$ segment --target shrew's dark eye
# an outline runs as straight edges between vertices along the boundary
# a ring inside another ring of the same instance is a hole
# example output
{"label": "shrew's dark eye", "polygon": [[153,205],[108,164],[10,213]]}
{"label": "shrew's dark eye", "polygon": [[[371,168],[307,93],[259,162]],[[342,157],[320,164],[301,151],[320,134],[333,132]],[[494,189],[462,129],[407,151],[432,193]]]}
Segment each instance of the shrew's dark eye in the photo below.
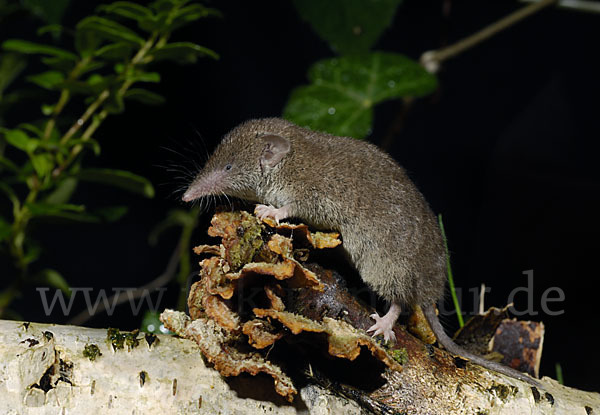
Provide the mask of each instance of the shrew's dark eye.
{"label": "shrew's dark eye", "polygon": [[227,164],[225,167],[225,170],[231,170],[232,166],[231,164]]}

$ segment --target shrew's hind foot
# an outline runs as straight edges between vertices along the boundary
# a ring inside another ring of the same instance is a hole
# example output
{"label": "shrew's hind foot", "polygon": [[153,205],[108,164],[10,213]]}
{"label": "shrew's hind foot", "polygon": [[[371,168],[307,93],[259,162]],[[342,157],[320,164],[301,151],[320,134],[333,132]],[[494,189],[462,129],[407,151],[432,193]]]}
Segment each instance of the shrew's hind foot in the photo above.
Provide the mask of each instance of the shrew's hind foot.
{"label": "shrew's hind foot", "polygon": [[370,333],[373,332],[372,336],[376,336],[382,334],[385,341],[390,341],[394,344],[396,340],[395,335],[393,329],[395,323],[397,319],[400,314],[401,310],[400,306],[394,302],[391,306],[387,313],[382,317],[375,313],[369,316],[375,320],[375,324],[366,331]]}

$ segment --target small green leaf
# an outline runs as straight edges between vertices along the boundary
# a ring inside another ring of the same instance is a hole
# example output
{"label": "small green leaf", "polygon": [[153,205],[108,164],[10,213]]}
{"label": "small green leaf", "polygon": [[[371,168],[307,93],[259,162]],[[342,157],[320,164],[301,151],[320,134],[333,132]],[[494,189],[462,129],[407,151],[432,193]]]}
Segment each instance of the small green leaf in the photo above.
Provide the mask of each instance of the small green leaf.
{"label": "small green leaf", "polygon": [[10,160],[2,156],[0,156],[0,171],[4,168],[10,170],[14,172],[18,172],[20,170],[19,169],[16,164],[15,164]]}
{"label": "small green leaf", "polygon": [[140,194],[146,197],[150,198],[154,197],[154,189],[150,181],[140,176],[130,172],[121,170],[95,168],[93,169],[84,169],[74,176],[81,180],[85,181],[105,184],[117,187],[135,193]]}
{"label": "small green leaf", "polygon": [[96,156],[100,155],[101,151],[101,147],[98,141],[94,139],[89,138],[85,140],[81,139],[75,139],[69,140],[69,144],[68,148],[70,148],[77,145],[82,145],[82,146],[91,148],[94,153]]}
{"label": "small green leaf", "polygon": [[42,62],[50,68],[64,73],[68,73],[75,67],[75,62],[72,60],[54,56],[45,56],[41,58]]}
{"label": "small green leaf", "polygon": [[201,4],[195,3],[179,8],[168,27],[169,31],[173,31],[197,20],[201,18],[212,16],[215,17],[221,17],[222,15],[218,10],[206,7]]}
{"label": "small green leaf", "polygon": [[27,203],[27,206],[32,215],[36,216],[53,215],[62,212],[72,212],[81,213],[85,211],[85,205],[65,204],[53,204],[41,202],[36,202],[34,203]]}
{"label": "small green leaf", "polygon": [[124,94],[124,98],[140,102],[147,105],[158,105],[163,104],[165,100],[162,96],[150,91],[144,89],[138,88],[131,88]]}
{"label": "small green leaf", "polygon": [[11,233],[11,226],[4,218],[0,217],[0,242],[6,240],[10,237]]}
{"label": "small green leaf", "polygon": [[117,42],[102,47],[98,49],[94,52],[94,56],[104,59],[111,60],[124,60],[129,58],[134,48],[130,43],[122,42]]}
{"label": "small green leaf", "polygon": [[8,198],[11,202],[13,206],[13,211],[17,211],[21,208],[21,204],[13,189],[7,184],[1,181],[0,182],[0,191],[2,191]]}
{"label": "small green leaf", "polygon": [[22,55],[14,53],[5,53],[0,56],[0,97],[2,97],[2,93],[14,80],[22,71],[26,66],[26,60]]}
{"label": "small green leaf", "polygon": [[38,154],[30,154],[30,158],[33,166],[38,176],[43,179],[53,171],[54,165],[52,157],[47,153],[42,153]]}
{"label": "small green leaf", "polygon": [[72,80],[67,80],[61,84],[61,88],[65,89],[74,94],[93,95],[95,90],[91,85],[84,81]]}
{"label": "small green leaf", "polygon": [[364,55],[356,55],[319,61],[310,68],[308,76],[312,84],[295,88],[284,110],[284,118],[303,126],[337,135],[364,138],[370,133],[372,122],[374,105],[387,100],[408,96],[422,96],[433,92],[437,85],[436,78],[425,70],[416,62],[402,55],[390,53],[376,52]]}
{"label": "small green leaf", "polygon": [[144,39],[142,38],[133,31],[125,26],[106,18],[95,16],[89,16],[80,21],[77,25],[77,31],[88,31],[96,33],[100,37],[104,39],[119,42],[126,42],[142,46],[144,43]]}
{"label": "small green leaf", "polygon": [[79,53],[83,57],[88,57],[92,55],[99,48],[103,41],[105,37],[98,36],[97,31],[86,27],[81,27],[78,25],[75,32],[75,48]]}
{"label": "small green leaf", "polygon": [[43,285],[59,289],[63,292],[68,296],[72,295],[71,294],[71,290],[69,285],[65,279],[61,274],[54,270],[50,269],[44,269],[34,276],[33,280],[36,284]]}
{"label": "small green leaf", "polygon": [[32,14],[51,24],[56,24],[60,22],[71,0],[54,0],[50,1],[46,0],[22,0],[23,5],[30,10]]}
{"label": "small green leaf", "polygon": [[42,104],[40,108],[41,111],[43,115],[48,116],[52,115],[52,114],[54,111],[55,106],[54,105],[46,104]]}
{"label": "small green leaf", "polygon": [[215,52],[202,46],[189,42],[175,42],[166,45],[159,49],[154,49],[150,51],[149,55],[153,56],[155,61],[165,60],[169,60],[181,63],[195,63],[199,57],[209,56],[215,59],[219,59],[219,55]]}
{"label": "small green leaf", "polygon": [[169,12],[173,9],[185,2],[185,0],[156,0],[149,4],[152,9],[158,12]]}
{"label": "small green leaf", "polygon": [[18,125],[18,128],[25,130],[31,133],[32,133],[38,137],[42,137],[44,133],[42,129],[36,125],[29,123],[22,123]]}
{"label": "small green leaf", "polygon": [[65,204],[52,204],[40,202],[28,203],[27,206],[33,217],[42,218],[49,218],[76,222],[93,223],[97,223],[101,221],[100,218],[95,215],[91,214],[85,212],[85,206],[81,205]]}
{"label": "small green leaf", "polygon": [[365,53],[371,48],[390,24],[397,8],[403,0],[294,0],[293,2],[299,14],[304,20],[308,21],[319,36],[328,42],[333,50],[342,55]]}
{"label": "small green leaf", "polygon": [[117,221],[123,217],[128,211],[128,206],[108,206],[106,207],[98,208],[94,209],[94,213],[101,218],[106,222],[113,222]]}
{"label": "small green leaf", "polygon": [[27,265],[35,261],[40,257],[42,249],[39,243],[28,238],[25,242],[25,254],[23,260]]}
{"label": "small green leaf", "polygon": [[45,203],[50,204],[59,205],[63,205],[67,203],[76,189],[78,183],[77,179],[71,177],[67,177],[60,182],[56,187],[54,191],[48,195],[45,199]]}
{"label": "small green leaf", "polygon": [[31,42],[17,39],[3,41],[2,47],[6,50],[8,50],[28,54],[40,54],[53,56],[69,60],[75,61],[78,59],[77,55],[65,50],[55,47]]}
{"label": "small green leaf", "polygon": [[59,24],[51,24],[40,27],[37,31],[37,35],[40,36],[45,35],[43,34],[49,33],[54,37],[56,38],[63,32],[64,28]]}
{"label": "small green leaf", "polygon": [[51,90],[56,89],[58,85],[64,81],[64,76],[62,72],[56,71],[47,71],[45,72],[27,77],[27,80],[43,88]]}
{"label": "small green leaf", "polygon": [[0,128],[0,131],[4,133],[4,136],[7,142],[13,146],[21,150],[29,153],[34,151],[38,147],[39,140],[31,138],[23,131],[19,129],[15,129],[9,130]]}
{"label": "small green leaf", "polygon": [[161,78],[160,79],[160,74],[156,72],[150,72],[138,71],[126,77],[129,79],[135,82],[142,82],[159,83]]}
{"label": "small green leaf", "polygon": [[98,9],[107,13],[114,14],[123,17],[129,18],[138,21],[154,16],[152,10],[144,6],[134,3],[126,1],[117,1],[113,3],[108,5],[101,5]]}

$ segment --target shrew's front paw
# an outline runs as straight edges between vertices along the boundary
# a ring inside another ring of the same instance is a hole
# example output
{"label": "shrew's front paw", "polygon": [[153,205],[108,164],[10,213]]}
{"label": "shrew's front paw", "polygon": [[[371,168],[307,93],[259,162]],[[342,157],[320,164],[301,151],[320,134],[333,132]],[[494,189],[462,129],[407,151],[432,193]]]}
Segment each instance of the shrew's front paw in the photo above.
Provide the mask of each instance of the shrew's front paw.
{"label": "shrew's front paw", "polygon": [[255,213],[257,217],[261,220],[268,217],[274,219],[279,225],[279,221],[284,219],[288,217],[288,210],[289,210],[287,205],[280,208],[276,208],[271,205],[258,204],[255,208]]}

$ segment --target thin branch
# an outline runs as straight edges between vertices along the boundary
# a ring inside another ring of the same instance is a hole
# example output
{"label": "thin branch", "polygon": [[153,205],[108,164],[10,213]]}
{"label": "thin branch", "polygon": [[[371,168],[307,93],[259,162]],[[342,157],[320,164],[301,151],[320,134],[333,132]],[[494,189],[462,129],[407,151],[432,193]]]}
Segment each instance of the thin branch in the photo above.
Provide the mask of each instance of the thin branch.
{"label": "thin branch", "polygon": [[525,18],[547,7],[555,4],[559,0],[541,0],[541,1],[531,4],[520,9],[488,26],[470,36],[459,41],[452,45],[438,50],[428,51],[423,54],[420,59],[421,64],[430,72],[434,73],[438,71],[443,61],[458,55],[484,41],[496,34],[519,22]]}
{"label": "thin branch", "polygon": [[[170,282],[175,276],[181,251],[181,243],[179,243],[174,250],[164,271],[156,278],[145,285],[134,290],[125,298],[116,294],[112,296],[105,302],[99,304],[93,315],[86,309],[68,321],[68,324],[75,325],[81,325],[87,321],[92,317],[106,310],[106,304],[114,304],[114,306],[118,305],[130,300],[139,298],[147,292],[163,286]],[[117,296],[120,298],[115,299]]]}
{"label": "thin branch", "polygon": [[65,145],[68,140],[82,127],[100,106],[109,96],[110,94],[109,90],[103,90],[98,96],[94,102],[89,106],[81,117],[76,121],[62,138],[60,142],[61,145]]}
{"label": "thin branch", "polygon": [[[559,0],[557,6],[557,7],[575,10],[578,11],[583,12],[600,13],[600,3],[596,1],[578,0]],[[540,0],[520,0],[521,2],[530,3],[537,2]]]}

